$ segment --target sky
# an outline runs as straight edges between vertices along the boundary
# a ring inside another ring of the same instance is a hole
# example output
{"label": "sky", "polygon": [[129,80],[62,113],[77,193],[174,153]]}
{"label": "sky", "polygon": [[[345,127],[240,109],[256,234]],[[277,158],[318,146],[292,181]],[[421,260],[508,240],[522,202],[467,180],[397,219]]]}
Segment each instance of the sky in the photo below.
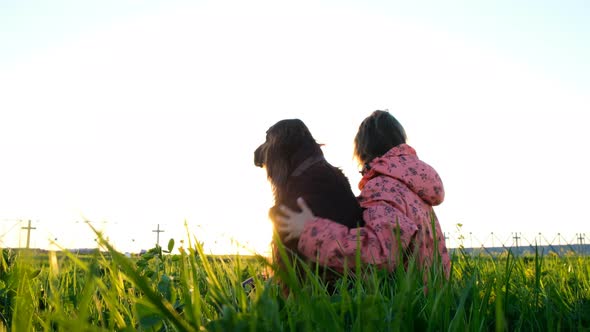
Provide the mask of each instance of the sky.
{"label": "sky", "polygon": [[31,219],[30,247],[61,248],[96,247],[88,222],[101,230],[119,250],[135,252],[153,247],[159,226],[161,246],[169,241],[201,241],[212,253],[266,253],[272,232],[266,210],[274,203],[264,170],[253,166],[253,150],[264,140],[266,128],[284,118],[299,118],[305,122],[333,165],[343,168],[356,194],[360,176],[352,156],[353,138],[361,121],[375,109],[387,109],[401,121],[418,156],[436,169],[444,181],[446,201],[435,209],[451,247],[474,240],[510,244],[515,232],[531,241],[539,233],[551,243],[558,235],[573,243],[578,233],[590,238],[587,208],[590,162],[587,157],[590,134],[586,127],[590,106],[590,31],[589,10],[584,1],[449,1],[295,1],[27,1],[1,0],[0,9],[0,247],[25,246],[27,221]]}

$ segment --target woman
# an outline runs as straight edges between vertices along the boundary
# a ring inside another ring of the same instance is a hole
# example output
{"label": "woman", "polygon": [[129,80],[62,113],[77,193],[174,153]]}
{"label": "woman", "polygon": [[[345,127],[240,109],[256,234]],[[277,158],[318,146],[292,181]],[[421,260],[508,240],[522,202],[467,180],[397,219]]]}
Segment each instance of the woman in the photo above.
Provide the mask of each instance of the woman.
{"label": "woman", "polygon": [[444,273],[448,278],[450,271],[450,261],[441,228],[432,207],[441,204],[444,198],[444,189],[440,177],[432,167],[419,159],[414,149],[406,144],[406,134],[400,123],[387,111],[375,111],[361,123],[354,141],[354,154],[362,168],[362,178],[359,183],[360,195],[358,199],[364,210],[363,215],[365,226],[351,229],[326,219],[316,218],[301,198],[297,201],[303,212],[297,213],[284,206],[280,207],[286,216],[277,216],[278,231],[286,235],[286,240],[299,238],[298,248],[302,254],[314,261],[341,271],[346,266],[353,267],[357,253],[357,242],[359,246],[361,262],[392,270],[408,255],[416,255],[418,266],[426,270],[436,262],[441,262]]}

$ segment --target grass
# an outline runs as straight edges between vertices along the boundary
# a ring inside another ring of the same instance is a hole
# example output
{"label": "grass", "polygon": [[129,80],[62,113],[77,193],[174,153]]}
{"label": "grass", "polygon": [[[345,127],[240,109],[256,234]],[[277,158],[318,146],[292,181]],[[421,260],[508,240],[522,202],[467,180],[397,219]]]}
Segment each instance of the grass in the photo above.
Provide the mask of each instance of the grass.
{"label": "grass", "polygon": [[[454,250],[450,280],[446,280],[439,269],[430,269],[427,279],[411,260],[406,269],[399,269],[392,274],[368,267],[351,271],[336,283],[334,293],[329,293],[325,284],[309,269],[309,278],[302,282],[295,278],[296,272],[290,269],[280,275],[293,291],[285,296],[273,278],[264,277],[273,267],[262,257],[213,257],[205,254],[202,245],[196,241],[185,248],[175,248],[172,240],[166,248],[156,247],[141,256],[129,258],[113,249],[107,242],[102,241],[104,250],[90,255],[78,255],[67,251],[51,252],[42,258],[27,251],[2,250],[0,261],[0,331],[293,331],[521,331],[590,330],[590,257],[574,255],[563,257],[538,254],[516,257],[509,252],[495,257],[487,255],[471,256],[460,250]],[[254,275],[253,283],[244,287],[241,282]]]}

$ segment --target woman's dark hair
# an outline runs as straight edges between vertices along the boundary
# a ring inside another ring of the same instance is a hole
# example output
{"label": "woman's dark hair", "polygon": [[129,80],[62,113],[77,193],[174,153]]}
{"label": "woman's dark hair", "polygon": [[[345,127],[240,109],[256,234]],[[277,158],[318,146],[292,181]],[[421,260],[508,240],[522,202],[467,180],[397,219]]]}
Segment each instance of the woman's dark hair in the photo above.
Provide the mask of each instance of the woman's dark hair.
{"label": "woman's dark hair", "polygon": [[387,110],[377,110],[367,117],[363,121],[360,125],[354,141],[354,154],[360,164],[365,166],[374,159],[383,155],[392,148],[401,144],[406,143],[406,134],[404,129],[400,123]]}

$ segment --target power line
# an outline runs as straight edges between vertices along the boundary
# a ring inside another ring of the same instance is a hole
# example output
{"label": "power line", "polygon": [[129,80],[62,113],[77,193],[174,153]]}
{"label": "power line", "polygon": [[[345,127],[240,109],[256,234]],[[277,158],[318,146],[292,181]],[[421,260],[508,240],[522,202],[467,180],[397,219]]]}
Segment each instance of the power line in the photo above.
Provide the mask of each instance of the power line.
{"label": "power line", "polygon": [[[7,231],[0,235],[0,241],[9,233],[18,225],[23,221],[21,220],[17,220],[17,222],[10,227]],[[10,219],[5,219],[2,221],[7,221]]]}

